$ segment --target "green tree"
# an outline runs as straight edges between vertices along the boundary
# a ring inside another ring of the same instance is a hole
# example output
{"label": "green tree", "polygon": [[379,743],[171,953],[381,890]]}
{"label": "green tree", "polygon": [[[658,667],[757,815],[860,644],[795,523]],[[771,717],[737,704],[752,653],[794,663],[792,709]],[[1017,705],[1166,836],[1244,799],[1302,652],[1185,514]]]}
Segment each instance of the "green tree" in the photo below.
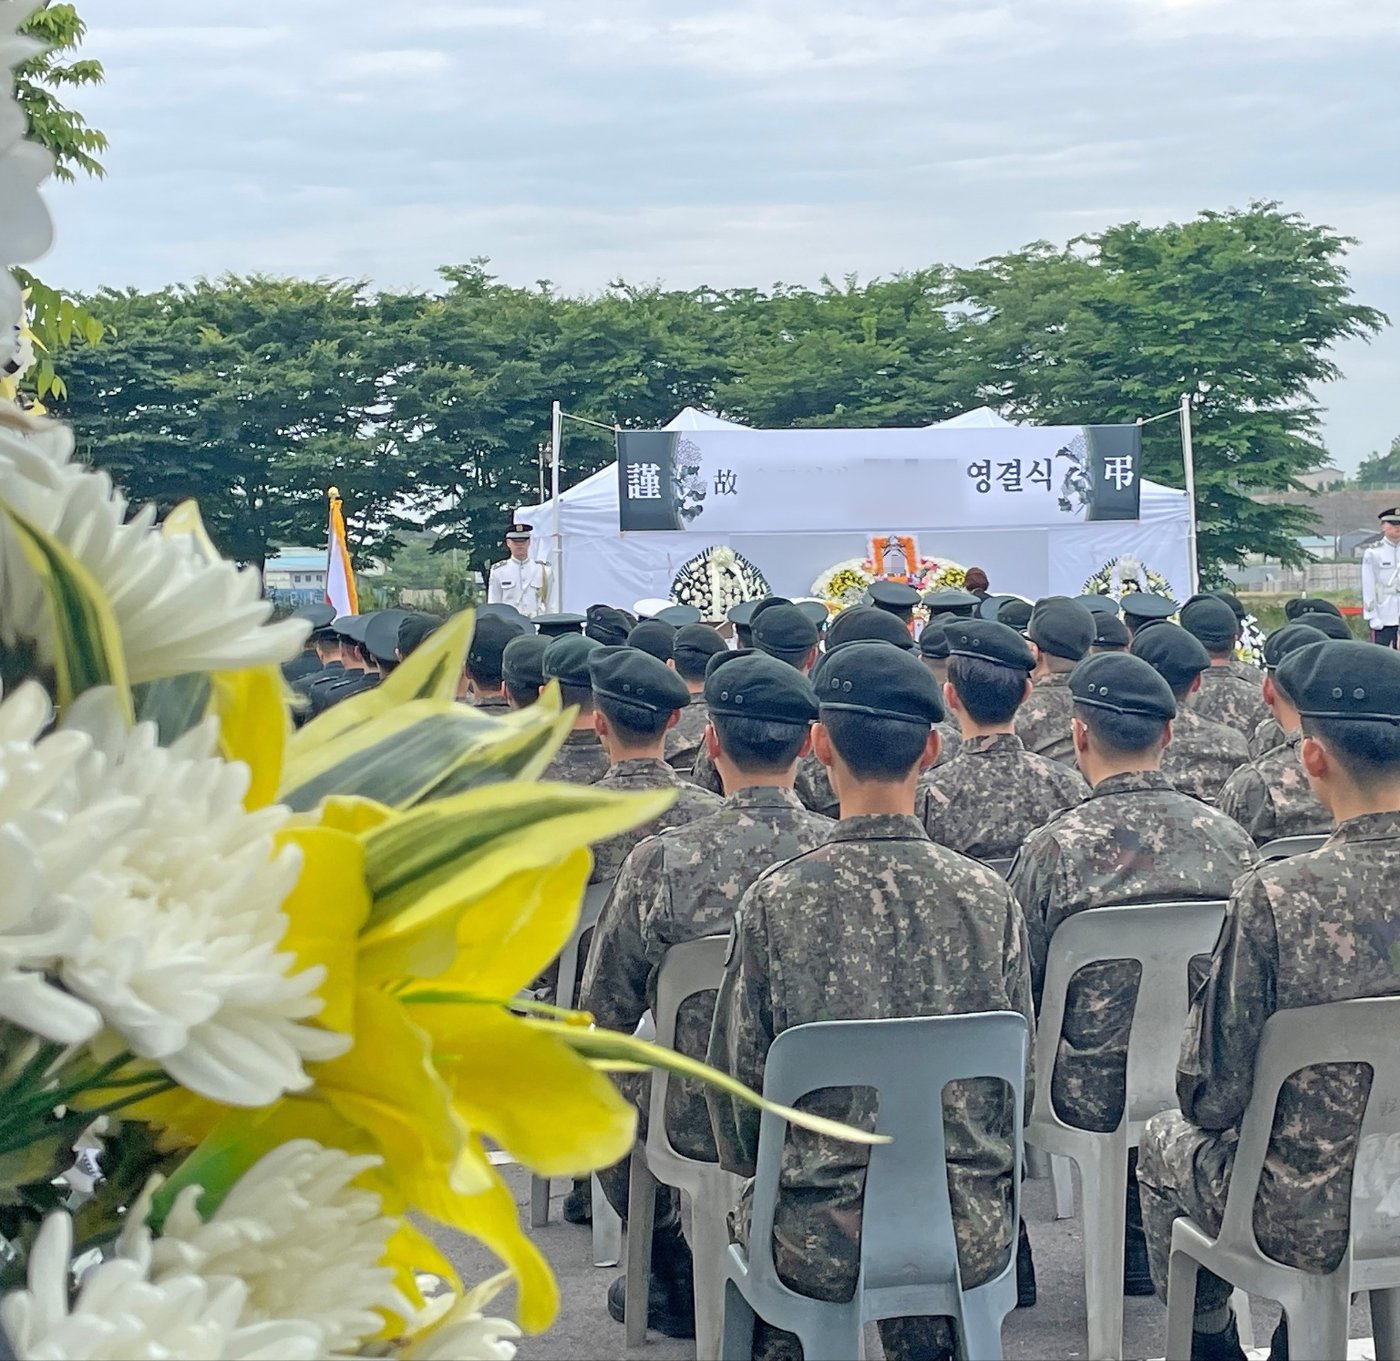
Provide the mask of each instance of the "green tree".
{"label": "green tree", "polygon": [[[1306,508],[1259,503],[1253,492],[1298,490],[1297,475],[1325,464],[1313,386],[1340,377],[1329,348],[1344,338],[1369,337],[1387,321],[1382,313],[1354,301],[1343,259],[1352,240],[1269,203],[1255,203],[1247,211],[1207,212],[1188,222],[1152,228],[1131,222],[1057,248],[1043,242],[957,274],[959,302],[970,310],[964,331],[974,367],[983,370],[985,397],[1041,423],[1129,422],[1170,410],[1188,393],[1193,411],[1200,559],[1208,576],[1256,551],[1295,565],[1303,560],[1294,538],[1312,524]],[[1173,422],[1145,427],[1144,446],[1147,476],[1180,486],[1182,453]]]}
{"label": "green tree", "polygon": [[1392,440],[1388,451],[1384,453],[1374,452],[1359,465],[1355,481],[1358,487],[1364,489],[1388,489],[1400,487],[1400,434]]}

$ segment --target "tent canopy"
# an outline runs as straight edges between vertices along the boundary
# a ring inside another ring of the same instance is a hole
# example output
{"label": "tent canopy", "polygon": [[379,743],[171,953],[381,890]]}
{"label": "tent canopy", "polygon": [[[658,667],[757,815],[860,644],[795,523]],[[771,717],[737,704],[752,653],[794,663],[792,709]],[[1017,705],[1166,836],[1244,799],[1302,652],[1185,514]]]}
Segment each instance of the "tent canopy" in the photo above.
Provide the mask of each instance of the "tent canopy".
{"label": "tent canopy", "polygon": [[[1034,597],[1050,593],[1079,594],[1088,578],[1119,557],[1134,559],[1161,576],[1179,600],[1191,593],[1187,494],[1142,479],[1138,520],[1078,522],[1050,528],[1011,524],[997,528],[921,524],[941,510],[916,497],[916,504],[882,507],[880,523],[845,523],[840,516],[848,498],[825,494],[820,503],[827,519],[841,522],[823,530],[718,533],[714,530],[620,531],[618,468],[614,462],[561,494],[558,521],[561,550],[555,573],[555,607],[578,612],[599,601],[627,606],[639,597],[668,597],[676,573],[689,558],[721,542],[737,550],[762,571],[774,591],[789,596],[809,595],[814,578],[837,561],[866,556],[871,535],[891,531],[914,534],[922,554],[985,568],[995,589]],[[735,431],[776,436],[774,453],[790,455],[802,433],[825,435],[825,431],[759,432],[688,406],[663,428],[676,431]],[[1014,437],[1037,428],[1017,427],[984,406],[926,428],[974,432],[1004,430]],[[554,557],[555,509],[552,501],[519,509],[517,517],[535,526],[539,555]],[[893,435],[916,440],[919,432],[869,432],[886,440]]]}

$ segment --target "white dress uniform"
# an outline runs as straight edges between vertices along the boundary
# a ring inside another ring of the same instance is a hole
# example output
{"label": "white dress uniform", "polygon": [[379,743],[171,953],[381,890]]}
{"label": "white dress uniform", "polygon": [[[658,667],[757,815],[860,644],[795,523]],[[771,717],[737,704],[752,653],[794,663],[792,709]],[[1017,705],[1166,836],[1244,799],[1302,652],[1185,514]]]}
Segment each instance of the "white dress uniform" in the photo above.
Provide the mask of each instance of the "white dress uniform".
{"label": "white dress uniform", "polygon": [[488,580],[488,603],[512,605],[525,617],[533,617],[547,611],[549,584],[548,570],[545,564],[532,558],[519,562],[512,557],[492,565]]}

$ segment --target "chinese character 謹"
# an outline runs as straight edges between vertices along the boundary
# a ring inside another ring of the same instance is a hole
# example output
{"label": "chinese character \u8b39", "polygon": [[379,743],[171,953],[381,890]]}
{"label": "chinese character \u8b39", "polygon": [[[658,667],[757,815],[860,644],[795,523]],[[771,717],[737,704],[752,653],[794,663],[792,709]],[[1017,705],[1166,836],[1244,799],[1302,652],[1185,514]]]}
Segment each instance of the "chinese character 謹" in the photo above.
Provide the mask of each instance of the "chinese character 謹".
{"label": "chinese character \u8b39", "polygon": [[967,467],[967,475],[975,481],[976,490],[984,495],[990,491],[991,465],[990,459],[978,462],[972,463]]}
{"label": "chinese character \u8b39", "polygon": [[715,477],[715,495],[737,495],[737,473],[731,470],[718,470]]}
{"label": "chinese character \u8b39", "polygon": [[627,495],[629,500],[662,499],[660,476],[660,465],[656,463],[639,463],[629,465],[627,472]]}
{"label": "chinese character \u8b39", "polygon": [[1133,458],[1129,455],[1106,458],[1104,466],[1105,477],[1120,491],[1133,485],[1134,479]]}

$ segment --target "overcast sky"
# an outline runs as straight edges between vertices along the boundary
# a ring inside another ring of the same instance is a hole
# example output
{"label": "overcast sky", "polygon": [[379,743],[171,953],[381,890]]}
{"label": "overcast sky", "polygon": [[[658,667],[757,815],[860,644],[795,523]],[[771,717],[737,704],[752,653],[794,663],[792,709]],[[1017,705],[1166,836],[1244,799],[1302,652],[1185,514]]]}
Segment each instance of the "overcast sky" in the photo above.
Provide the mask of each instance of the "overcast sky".
{"label": "overcast sky", "polygon": [[[1400,109],[1400,0],[629,0],[280,0],[80,0],[108,84],[78,96],[81,107],[112,139],[107,180],[53,190],[60,240],[45,275],[66,286],[155,285],[228,271],[366,277],[384,285],[433,285],[437,266],[486,254],[505,280],[593,291],[617,276],[678,286],[815,283],[823,273],[871,276],[939,261],[966,264],[1042,237],[1056,241],[1132,217],[1154,223],[1269,197],[1361,240],[1350,261],[1358,297],[1400,319]],[[1348,469],[1400,431],[1400,336],[1393,329],[1372,345],[1349,344],[1336,355],[1347,378],[1321,392],[1334,459]]]}

